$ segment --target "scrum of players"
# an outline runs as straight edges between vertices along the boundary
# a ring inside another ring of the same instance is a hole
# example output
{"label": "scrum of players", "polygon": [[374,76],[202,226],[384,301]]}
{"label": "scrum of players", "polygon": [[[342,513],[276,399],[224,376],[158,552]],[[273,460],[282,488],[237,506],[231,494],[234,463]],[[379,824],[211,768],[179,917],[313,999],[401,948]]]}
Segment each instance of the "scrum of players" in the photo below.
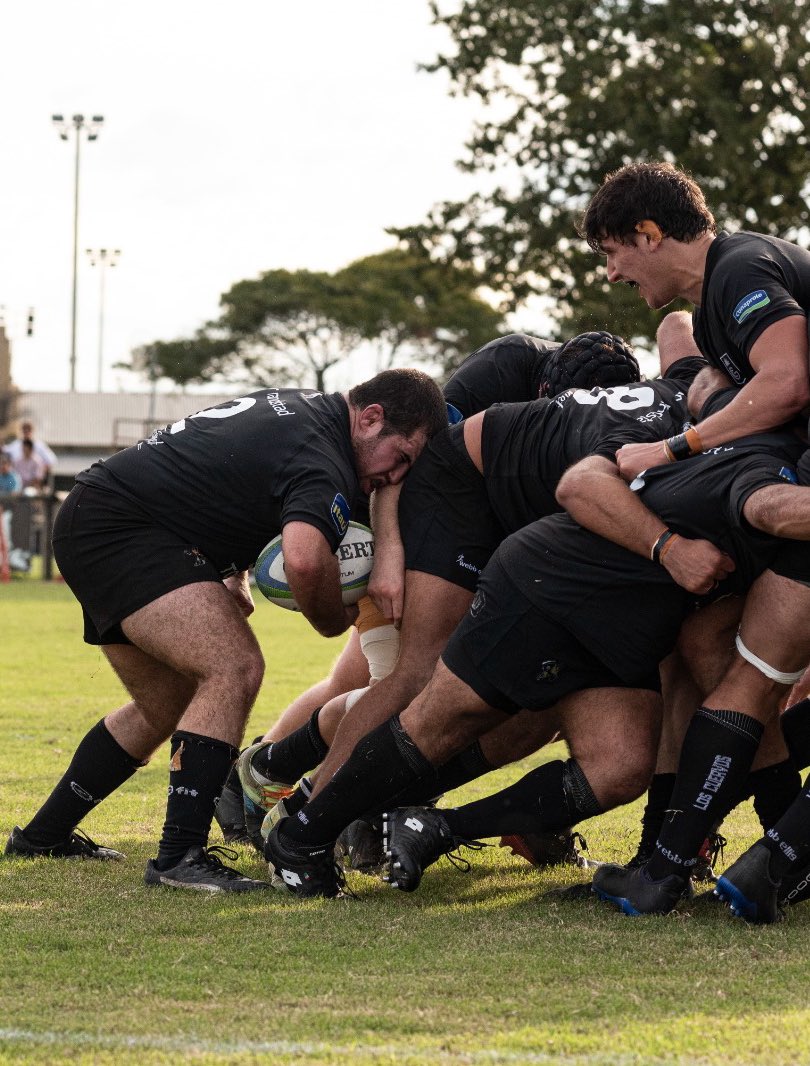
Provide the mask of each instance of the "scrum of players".
{"label": "scrum of players", "polygon": [[[786,241],[747,232],[719,234],[699,186],[669,163],[627,165],[606,178],[582,217],[581,235],[607,262],[608,281],[631,284],[654,310],[683,298],[696,310],[665,315],[657,333],[660,377],[642,382],[632,350],[618,337],[594,331],[559,345],[520,334],[496,339],[469,356],[442,389],[453,424],[439,430],[436,415],[383,427],[385,403],[372,391],[348,396],[349,432],[323,433],[343,416],[337,403],[321,413],[317,447],[299,437],[284,443],[304,471],[323,470],[325,449],[341,457],[303,497],[290,477],[250,538],[230,546],[227,521],[210,548],[185,548],[191,577],[151,576],[152,596],[107,605],[71,578],[110,533],[130,537],[136,455],[78,487],[100,516],[84,547],[63,547],[60,564],[85,611],[85,639],[101,645],[132,699],[92,729],[41,810],[8,838],[8,856],[122,858],[78,831],[78,823],[171,736],[169,804],[157,858],[147,864],[145,883],[213,892],[280,889],[297,896],[338,897],[345,889],[344,868],[380,874],[396,889],[414,891],[432,863],[494,838],[537,867],[566,861],[593,868],[593,882],[572,885],[569,895],[593,894],[632,915],[666,914],[691,896],[697,879],[712,879],[714,896],[750,922],[772,923],[810,894],[810,785],[799,773],[810,764],[810,711],[802,679],[810,660],[810,455],[807,451],[809,253]],[[332,675],[295,700],[272,729],[234,757],[263,669],[243,618],[251,611],[245,554],[281,531],[290,587],[309,621],[327,635],[353,628]],[[377,547],[368,597],[355,609],[340,604],[332,551],[367,494]],[[584,858],[576,825],[646,793],[638,852],[623,866]],[[177,604],[177,625],[187,625],[189,604],[219,626],[234,661],[214,666],[193,626],[183,650],[155,642],[153,612]],[[442,796],[561,738],[569,750],[481,800],[451,808]],[[250,434],[232,406],[145,450],[156,470],[171,450],[187,467],[209,432]],[[716,879],[712,868],[725,815],[750,796],[764,835]],[[246,877],[221,860],[227,850],[206,844],[214,813],[227,842],[251,842],[268,860],[271,882]],[[274,433],[293,432],[278,413],[307,415],[314,396],[280,391],[272,404],[253,393]],[[175,520],[142,495],[134,509],[162,531]],[[165,531],[197,544],[197,530]],[[161,684],[161,711],[148,694]]]}

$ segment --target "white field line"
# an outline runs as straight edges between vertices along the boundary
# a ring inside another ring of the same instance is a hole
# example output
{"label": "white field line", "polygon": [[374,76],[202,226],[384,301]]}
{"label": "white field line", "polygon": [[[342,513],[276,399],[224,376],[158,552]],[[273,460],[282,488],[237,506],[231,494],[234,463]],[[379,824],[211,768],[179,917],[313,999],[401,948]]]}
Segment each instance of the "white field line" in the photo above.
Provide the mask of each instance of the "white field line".
{"label": "white field line", "polygon": [[[555,1064],[561,1066],[638,1066],[639,1056],[632,1054],[613,1055],[600,1053],[569,1056],[482,1048],[454,1051],[428,1046],[410,1049],[394,1046],[336,1046],[318,1042],[270,1041],[216,1041],[201,1039],[138,1035],[111,1035],[75,1032],[36,1032],[22,1029],[4,1028],[0,1030],[0,1042],[34,1046],[47,1046],[64,1049],[159,1050],[181,1053],[204,1053],[222,1055],[233,1055],[242,1053],[308,1056],[345,1055],[351,1062],[383,1055],[395,1060],[425,1056],[438,1063],[486,1063]],[[690,1057],[691,1066],[700,1066],[699,1061]]]}

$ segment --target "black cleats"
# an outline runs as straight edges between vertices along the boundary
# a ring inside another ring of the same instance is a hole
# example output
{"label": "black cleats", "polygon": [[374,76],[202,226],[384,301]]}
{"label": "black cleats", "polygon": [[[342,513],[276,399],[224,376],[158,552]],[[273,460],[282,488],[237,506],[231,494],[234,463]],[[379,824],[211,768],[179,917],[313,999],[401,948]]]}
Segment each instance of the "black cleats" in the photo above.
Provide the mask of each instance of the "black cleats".
{"label": "black cleats", "polygon": [[657,881],[650,880],[645,867],[629,867],[607,864],[596,870],[593,881],[593,890],[600,899],[615,903],[626,915],[639,916],[652,914],[661,915],[669,913],[684,896],[690,895],[690,881],[674,874]]}
{"label": "black cleats", "polygon": [[583,836],[568,829],[556,832],[532,833],[504,836],[499,843],[501,847],[512,849],[512,854],[523,858],[532,865],[540,869],[557,865],[567,864],[583,867],[590,865],[590,861],[582,854],[589,849]]}
{"label": "black cleats", "polygon": [[436,808],[414,807],[403,807],[383,815],[383,829],[385,848],[389,863],[387,879],[392,886],[410,892],[418,887],[424,870],[441,856],[446,854],[457,868],[467,871],[471,866],[462,857],[449,854],[462,845],[477,850],[485,846],[481,842],[462,839],[452,834],[442,812]]}
{"label": "black cleats", "polygon": [[371,821],[359,819],[350,824],[339,837],[335,847],[335,857],[342,861],[344,867],[368,875],[380,873],[386,864],[386,857],[383,839],[382,819]]}
{"label": "black cleats", "polygon": [[755,923],[769,924],[779,921],[783,916],[778,904],[780,882],[771,880],[769,869],[771,854],[767,847],[758,842],[746,851],[718,880],[714,894],[729,905],[734,915]]}
{"label": "black cleats", "polygon": [[778,893],[778,901],[781,906],[791,906],[810,898],[810,863],[806,863],[796,872],[787,874],[782,880]]}
{"label": "black cleats", "polygon": [[126,855],[118,851],[98,844],[80,830],[76,829],[65,842],[47,846],[39,846],[29,841],[21,828],[16,826],[7,841],[4,852],[5,856],[32,858],[42,857],[66,859],[84,859],[106,861],[123,861]]}
{"label": "black cleats", "polygon": [[247,832],[245,821],[244,796],[237,770],[233,766],[227,778],[220,797],[215,808],[214,817],[222,832],[225,842],[229,844],[242,844],[251,842]]}
{"label": "black cleats", "polygon": [[234,860],[238,854],[231,849],[216,845],[206,848],[198,845],[189,849],[183,859],[176,865],[166,870],[159,870],[152,859],[147,862],[144,880],[148,886],[160,886],[214,893],[235,892],[240,893],[270,889],[271,885],[267,882],[249,878],[221,861],[219,854]]}
{"label": "black cleats", "polygon": [[288,891],[301,898],[319,897],[334,898],[346,894],[343,872],[335,860],[332,845],[314,847],[300,844],[280,835],[284,822],[274,825],[264,844],[264,854],[274,878],[280,880]]}

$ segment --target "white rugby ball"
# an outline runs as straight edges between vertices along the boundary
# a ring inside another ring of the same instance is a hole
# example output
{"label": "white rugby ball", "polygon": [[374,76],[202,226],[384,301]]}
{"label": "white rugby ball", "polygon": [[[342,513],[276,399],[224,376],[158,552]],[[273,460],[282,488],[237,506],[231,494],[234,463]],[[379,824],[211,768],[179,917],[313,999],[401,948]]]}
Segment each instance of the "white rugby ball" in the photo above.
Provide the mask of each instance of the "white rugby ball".
{"label": "white rugby ball", "polygon": [[[373,563],[374,544],[372,531],[366,525],[351,521],[342,541],[335,553],[340,567],[340,581],[344,606],[354,604],[365,594]],[[254,573],[257,587],[270,602],[290,610],[299,610],[285,577],[281,535],[277,535],[263,550],[255,562]]]}

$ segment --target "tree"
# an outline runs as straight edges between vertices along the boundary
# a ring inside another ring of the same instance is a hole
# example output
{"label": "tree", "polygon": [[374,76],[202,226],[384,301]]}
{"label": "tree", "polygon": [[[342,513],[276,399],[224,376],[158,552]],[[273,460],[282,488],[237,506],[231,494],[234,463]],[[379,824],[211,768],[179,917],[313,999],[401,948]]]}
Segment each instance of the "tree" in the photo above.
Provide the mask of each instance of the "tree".
{"label": "tree", "polygon": [[601,265],[575,236],[576,220],[606,173],[627,162],[664,158],[689,171],[703,187],[718,222],[731,228],[745,227],[806,241],[808,220],[807,134],[809,0],[563,0],[551,5],[529,0],[431,0],[434,22],[447,28],[455,47],[426,69],[447,71],[455,92],[480,97],[487,117],[472,131],[461,166],[488,178],[489,188],[467,202],[439,204],[424,223],[394,232],[413,247],[452,262],[479,264],[493,289],[508,293],[513,307],[533,291],[553,299],[553,315],[567,333],[608,325],[629,335],[651,336],[658,316],[646,310],[634,293],[608,290]]}
{"label": "tree", "polygon": [[500,332],[504,314],[476,294],[482,279],[471,266],[435,262],[419,250],[395,249],[353,262],[336,273],[276,270],[237,283],[221,297],[222,314],[188,339],[153,343],[133,352],[133,368],[147,374],[166,377],[181,384],[220,380],[253,386],[295,384],[323,389],[327,372],[367,342],[375,352],[379,370],[404,360],[436,363],[449,371],[470,351]]}

